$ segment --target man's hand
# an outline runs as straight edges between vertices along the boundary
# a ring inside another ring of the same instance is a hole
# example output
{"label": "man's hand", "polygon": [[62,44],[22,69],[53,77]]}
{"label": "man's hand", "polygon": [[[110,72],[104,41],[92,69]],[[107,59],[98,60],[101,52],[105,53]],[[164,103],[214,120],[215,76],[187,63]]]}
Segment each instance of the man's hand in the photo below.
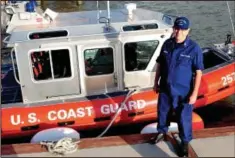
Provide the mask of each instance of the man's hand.
{"label": "man's hand", "polygon": [[160,73],[160,64],[158,63],[156,63],[156,71],[157,69],[155,76],[154,85],[153,89],[156,93],[159,92],[159,88],[160,90],[159,86],[158,81],[159,83]]}
{"label": "man's hand", "polygon": [[189,104],[194,104],[195,103],[197,99],[197,95],[193,94],[192,94],[189,99]]}
{"label": "man's hand", "polygon": [[197,96],[201,80],[202,75],[202,71],[200,70],[196,70],[196,75],[195,80],[194,89],[191,96],[190,96],[189,100],[189,104],[194,104],[196,102],[197,98]]}
{"label": "man's hand", "polygon": [[159,89],[159,85],[155,84],[157,85],[154,85],[153,89],[156,93],[159,92],[160,88]]}

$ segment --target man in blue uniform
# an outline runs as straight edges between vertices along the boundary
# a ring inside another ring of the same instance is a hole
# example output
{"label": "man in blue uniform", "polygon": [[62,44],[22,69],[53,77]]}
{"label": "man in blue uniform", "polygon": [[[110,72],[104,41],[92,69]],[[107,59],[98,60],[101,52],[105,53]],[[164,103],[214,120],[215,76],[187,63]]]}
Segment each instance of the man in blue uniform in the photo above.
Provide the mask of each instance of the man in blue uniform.
{"label": "man in blue uniform", "polygon": [[[196,102],[202,74],[202,70],[204,69],[202,51],[199,45],[190,39],[188,36],[190,29],[190,24],[189,20],[185,17],[178,17],[174,23],[173,30],[173,34],[171,38],[165,41],[163,45],[159,56],[156,61],[157,63],[157,69],[156,73],[154,90],[159,91],[158,110],[158,123],[157,128],[158,132],[156,136],[150,140],[151,143],[155,143],[161,140],[165,135],[168,131],[169,121],[169,117],[171,114],[172,110],[175,112],[177,120],[179,132],[179,135],[181,139],[183,150],[183,154],[187,156],[188,144],[192,139],[192,118],[193,104]],[[160,86],[158,83],[160,77]]]}

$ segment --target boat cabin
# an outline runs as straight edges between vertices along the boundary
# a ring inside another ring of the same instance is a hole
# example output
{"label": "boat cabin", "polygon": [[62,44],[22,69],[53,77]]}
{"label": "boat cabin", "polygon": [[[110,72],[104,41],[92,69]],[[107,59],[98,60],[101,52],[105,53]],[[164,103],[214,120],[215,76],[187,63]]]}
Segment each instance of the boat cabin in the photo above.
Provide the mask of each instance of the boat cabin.
{"label": "boat cabin", "polygon": [[99,94],[105,94],[113,92],[123,91],[127,89],[139,87],[144,88],[152,87],[155,75],[155,67],[156,59],[160,52],[161,47],[165,40],[171,36],[174,17],[157,12],[136,8],[131,13],[126,9],[117,9],[110,12],[111,18],[106,18],[107,11],[89,11],[66,13],[59,13],[56,19],[49,24],[41,25],[20,26],[15,28],[5,42],[10,45],[14,45],[11,52],[12,57],[16,64],[13,68],[14,75],[19,85],[23,103],[26,104],[46,101],[71,99]]}

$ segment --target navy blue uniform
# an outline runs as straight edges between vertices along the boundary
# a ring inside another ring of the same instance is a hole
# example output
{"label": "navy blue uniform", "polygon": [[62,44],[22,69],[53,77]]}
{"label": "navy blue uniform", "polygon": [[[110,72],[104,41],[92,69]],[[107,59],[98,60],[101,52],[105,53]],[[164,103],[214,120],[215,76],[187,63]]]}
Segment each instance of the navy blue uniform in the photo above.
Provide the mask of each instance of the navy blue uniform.
{"label": "navy blue uniform", "polygon": [[198,44],[193,41],[188,37],[183,43],[177,44],[173,38],[168,39],[163,45],[162,49],[159,56],[156,61],[160,64],[160,87],[158,107],[158,125],[157,129],[159,133],[166,133],[168,130],[169,122],[168,118],[170,114],[172,109],[174,109],[177,117],[177,121],[179,129],[179,133],[180,137],[183,142],[189,142],[192,138],[192,115],[193,105],[189,104],[189,98],[193,90],[193,75],[198,70],[204,70],[202,51]]}

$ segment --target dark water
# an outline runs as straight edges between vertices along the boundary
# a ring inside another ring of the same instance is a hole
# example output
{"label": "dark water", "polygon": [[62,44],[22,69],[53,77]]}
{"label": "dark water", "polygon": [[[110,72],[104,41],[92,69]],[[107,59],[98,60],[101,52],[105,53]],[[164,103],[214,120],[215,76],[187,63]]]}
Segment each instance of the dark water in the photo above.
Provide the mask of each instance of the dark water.
{"label": "dark water", "polygon": [[[171,1],[173,2],[167,1],[131,1],[137,4],[137,7],[142,8],[150,9],[154,11],[159,11],[164,12],[170,14],[174,14],[186,16],[190,19],[192,24],[191,29],[191,38],[195,40],[203,47],[208,46],[214,43],[221,43],[225,41],[227,33],[232,33],[231,21],[230,20],[227,5],[225,1],[209,1],[205,2],[201,1]],[[235,94],[231,96],[207,106],[194,111],[198,114],[203,118],[206,128],[228,126],[235,125]],[[82,6],[76,6],[76,1],[45,1],[45,6],[50,8],[55,11],[60,12],[80,11],[85,10],[96,10],[97,1],[84,1]],[[116,127],[112,127],[105,136],[128,134],[139,133],[144,126],[150,122],[145,122],[147,123],[142,124],[123,126]],[[100,130],[84,131],[81,132],[81,137],[95,137],[99,135],[104,129],[98,129]],[[130,1],[110,1],[111,8],[123,8],[124,4],[132,2]],[[2,144],[29,142],[31,138],[20,138],[22,139],[10,140],[2,140]],[[231,10],[233,22],[235,22],[234,14],[235,12],[235,4],[233,1],[229,1],[229,5]],[[106,9],[106,1],[100,1],[99,3],[100,9]]]}

